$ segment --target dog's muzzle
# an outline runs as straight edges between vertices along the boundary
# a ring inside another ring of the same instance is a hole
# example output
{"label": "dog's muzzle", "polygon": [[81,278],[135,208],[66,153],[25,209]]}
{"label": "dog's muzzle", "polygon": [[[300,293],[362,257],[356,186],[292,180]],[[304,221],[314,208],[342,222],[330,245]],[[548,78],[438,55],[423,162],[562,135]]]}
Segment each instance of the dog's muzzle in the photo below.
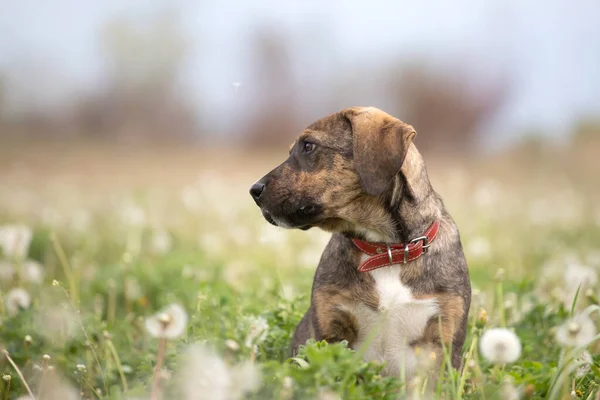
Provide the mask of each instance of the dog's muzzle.
{"label": "dog's muzzle", "polygon": [[322,207],[306,199],[296,199],[292,202],[289,198],[283,199],[274,199],[269,196],[267,186],[259,181],[251,186],[249,192],[255,203],[259,206],[266,221],[274,225],[286,228],[297,228],[305,230],[313,226],[322,212]]}

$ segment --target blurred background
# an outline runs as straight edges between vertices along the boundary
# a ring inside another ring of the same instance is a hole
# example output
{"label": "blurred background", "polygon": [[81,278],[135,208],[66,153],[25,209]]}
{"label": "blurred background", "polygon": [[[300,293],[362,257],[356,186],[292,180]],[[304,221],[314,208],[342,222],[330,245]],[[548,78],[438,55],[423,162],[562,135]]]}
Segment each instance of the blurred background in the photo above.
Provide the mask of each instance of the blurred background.
{"label": "blurred background", "polygon": [[458,150],[475,146],[499,147],[527,137],[561,141],[587,124],[594,124],[600,114],[600,4],[595,0],[530,2],[489,0],[480,2],[403,1],[383,2],[331,1],[275,2],[259,0],[248,3],[234,0],[219,2],[173,1],[112,1],[83,2],[63,0],[49,4],[33,0],[2,2],[0,16],[0,72],[1,136],[45,140],[91,139],[112,142],[179,141],[202,145],[277,146],[287,143],[303,127],[322,116],[352,105],[375,105],[418,127],[422,149]]}
{"label": "blurred background", "polygon": [[[525,181],[544,176],[555,180],[557,172],[569,183],[584,172],[597,171],[600,130],[600,3],[594,0],[529,2],[492,0],[478,2],[408,1],[381,2],[335,1],[272,2],[263,0],[210,2],[188,1],[61,1],[45,3],[32,0],[6,1],[0,7],[0,180],[21,183],[57,180],[93,187],[146,184],[157,186],[187,183],[205,173],[227,173],[242,177],[245,188],[286,155],[287,146],[303,128],[320,117],[354,105],[374,105],[417,127],[417,144],[433,170],[447,171],[452,164],[495,181],[524,177]],[[586,178],[586,190],[595,184]],[[496,168],[510,164],[515,170]]]}

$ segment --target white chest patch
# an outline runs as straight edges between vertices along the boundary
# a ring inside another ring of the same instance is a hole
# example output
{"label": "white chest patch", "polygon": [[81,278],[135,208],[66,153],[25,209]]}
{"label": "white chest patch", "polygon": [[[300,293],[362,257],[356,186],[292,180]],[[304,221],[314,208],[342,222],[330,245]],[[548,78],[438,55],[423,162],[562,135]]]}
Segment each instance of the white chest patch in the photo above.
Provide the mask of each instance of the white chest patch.
{"label": "white chest patch", "polygon": [[[397,375],[404,372],[408,378],[414,374],[417,362],[416,357],[410,343],[421,338],[428,321],[438,313],[439,309],[436,299],[417,300],[413,297],[411,289],[403,284],[400,279],[400,270],[403,265],[396,265],[389,267],[384,267],[368,272],[373,277],[380,301],[378,312],[361,303],[356,306],[354,312],[359,326],[357,343],[354,347],[356,351],[364,352],[364,360],[385,362],[386,366],[383,372],[389,375]],[[363,255],[360,262],[364,262],[368,256]]]}

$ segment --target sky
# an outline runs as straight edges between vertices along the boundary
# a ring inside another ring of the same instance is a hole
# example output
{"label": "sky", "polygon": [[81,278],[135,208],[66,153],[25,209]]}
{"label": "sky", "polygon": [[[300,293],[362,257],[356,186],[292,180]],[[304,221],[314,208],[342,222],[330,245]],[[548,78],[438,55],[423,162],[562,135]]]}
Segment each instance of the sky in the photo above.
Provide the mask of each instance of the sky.
{"label": "sky", "polygon": [[292,42],[294,66],[298,78],[321,71],[336,71],[348,65],[383,63],[390,60],[420,58],[434,64],[451,65],[459,61],[474,66],[473,71],[509,71],[512,87],[509,101],[492,127],[500,137],[535,128],[544,134],[558,137],[580,118],[600,113],[600,0],[565,1],[561,0],[531,1],[507,0],[406,1],[306,0],[301,1],[231,0],[215,1],[95,0],[0,0],[0,68],[18,93],[12,101],[16,104],[27,102],[51,109],[69,100],[74,94],[103,83],[103,67],[98,34],[107,21],[122,16],[142,21],[168,9],[178,12],[190,50],[182,79],[187,94],[194,99],[200,113],[221,116],[242,114],[249,96],[239,96],[245,91],[256,93],[262,90],[252,81],[250,39],[257,28],[267,26],[281,29]]}

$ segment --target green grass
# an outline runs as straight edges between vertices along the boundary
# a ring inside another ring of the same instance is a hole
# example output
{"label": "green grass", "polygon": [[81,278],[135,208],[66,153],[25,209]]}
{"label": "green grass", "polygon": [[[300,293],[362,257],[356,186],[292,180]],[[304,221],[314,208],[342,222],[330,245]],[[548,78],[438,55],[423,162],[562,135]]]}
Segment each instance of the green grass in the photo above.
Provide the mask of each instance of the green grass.
{"label": "green grass", "polygon": [[[228,370],[229,389],[246,387],[249,374],[241,374],[242,366],[254,365],[261,374],[260,383],[242,397],[254,399],[371,399],[426,398],[504,399],[509,386],[525,398],[568,398],[573,389],[580,398],[593,399],[600,386],[600,359],[596,342],[588,346],[594,362],[585,375],[576,377],[574,372],[558,373],[568,358],[555,337],[556,328],[568,320],[574,289],[564,274],[573,258],[597,272],[599,230],[593,217],[596,205],[584,196],[574,209],[549,186],[535,196],[526,191],[498,194],[485,201],[467,190],[454,190],[456,182],[449,180],[440,189],[460,228],[474,284],[480,294],[475,294],[464,351],[465,368],[462,372],[444,369],[433,388],[429,376],[407,384],[400,378],[380,376],[381,365],[365,362],[344,344],[308,343],[294,359],[288,358],[292,332],[308,307],[313,272],[328,235],[313,230],[306,232],[281,231],[266,225],[245,194],[245,186],[224,186],[210,196],[193,186],[198,199],[182,200],[180,194],[142,191],[125,199],[140,206],[146,218],[132,225],[131,215],[123,217],[124,199],[99,198],[94,202],[73,200],[72,192],[48,198],[43,193],[27,192],[22,202],[0,202],[0,225],[19,222],[33,228],[34,235],[27,257],[44,265],[45,277],[42,284],[29,283],[22,274],[1,281],[0,291],[3,298],[16,286],[27,290],[32,300],[31,306],[12,315],[6,304],[0,307],[0,347],[7,350],[37,398],[51,398],[49,386],[59,378],[87,399],[150,398],[159,342],[144,327],[144,320],[171,303],[181,303],[190,317],[183,337],[168,341],[163,372],[159,377],[164,399],[186,399],[183,388],[192,381],[198,387],[195,399],[207,398],[208,388],[218,385],[212,371]],[[487,329],[504,323],[518,334],[522,345],[522,356],[512,364],[493,366],[481,356],[477,345],[470,346]],[[0,382],[0,398],[14,399],[27,393],[23,383],[6,357],[0,359],[0,372],[11,377]],[[588,279],[581,291],[575,313],[596,302],[598,283]],[[253,321],[260,316],[268,323],[267,335],[254,346],[246,346]],[[167,230],[172,240],[165,252],[152,243],[156,230]],[[543,199],[551,203],[546,219],[534,224],[532,214]],[[184,361],[192,344],[201,346],[205,358],[191,363]],[[487,311],[487,322],[475,322],[481,306]],[[502,279],[496,279],[498,268],[505,270]],[[500,292],[507,309],[498,302]]]}

